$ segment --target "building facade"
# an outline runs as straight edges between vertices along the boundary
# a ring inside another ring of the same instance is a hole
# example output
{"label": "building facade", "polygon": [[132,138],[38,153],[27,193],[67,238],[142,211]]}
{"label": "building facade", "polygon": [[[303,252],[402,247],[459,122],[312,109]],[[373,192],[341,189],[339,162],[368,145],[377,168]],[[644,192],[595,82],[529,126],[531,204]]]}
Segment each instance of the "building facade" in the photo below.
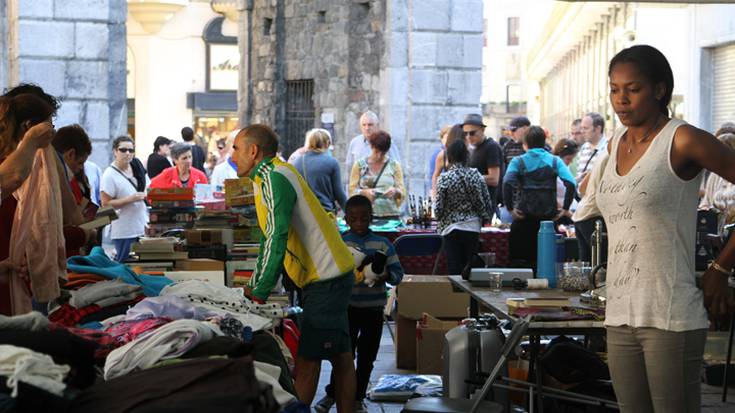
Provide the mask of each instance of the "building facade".
{"label": "building facade", "polygon": [[242,123],[261,122],[271,124],[284,139],[283,153],[287,155],[303,144],[304,132],[313,127],[324,127],[332,131],[335,157],[344,161],[349,141],[359,133],[359,115],[369,109],[379,114],[381,127],[390,133],[401,154],[408,184],[413,193],[424,195],[429,156],[438,145],[438,132],[443,124],[460,123],[465,113],[480,112],[482,37],[482,2],[478,0],[401,0],[341,1],[254,0],[251,7],[246,4],[240,16],[241,73],[249,73],[240,84],[239,111]]}
{"label": "building facade", "polygon": [[90,159],[103,167],[109,163],[111,151],[110,144],[112,138],[126,132],[125,24],[127,7],[124,0],[97,1],[93,0],[0,0],[0,87],[4,90],[20,83],[34,83],[61,100],[61,107],[55,122],[57,127],[78,123],[87,131],[92,141],[93,149]]}
{"label": "building facade", "polygon": [[481,100],[487,125],[487,134],[496,137],[501,136],[505,128],[513,117],[526,114],[529,82],[525,61],[531,48],[536,40],[554,3],[546,0],[528,0],[521,2],[510,0],[484,0],[484,31],[483,46],[482,95]]}
{"label": "building facade", "polygon": [[649,44],[662,51],[672,66],[675,85],[670,109],[675,116],[706,130],[715,131],[723,121],[735,121],[735,99],[731,98],[735,88],[735,76],[732,68],[735,61],[735,28],[732,24],[735,18],[735,5],[695,4],[613,3],[578,3],[556,2],[543,30],[536,39],[525,63],[530,80],[536,84],[528,90],[529,113],[556,136],[566,136],[571,121],[587,112],[595,111],[605,115],[607,134],[620,125],[609,103],[608,64],[612,57],[623,48],[638,44]]}
{"label": "building facade", "polygon": [[158,0],[154,1],[129,1],[127,20],[128,84],[127,92],[128,106],[128,131],[135,138],[139,157],[144,160],[152,152],[154,139],[161,135],[181,142],[181,128],[188,126],[215,152],[217,139],[226,137],[229,132],[239,127],[237,111],[237,90],[240,76],[239,65],[240,58],[237,43],[238,24],[236,8],[221,7],[211,0]]}

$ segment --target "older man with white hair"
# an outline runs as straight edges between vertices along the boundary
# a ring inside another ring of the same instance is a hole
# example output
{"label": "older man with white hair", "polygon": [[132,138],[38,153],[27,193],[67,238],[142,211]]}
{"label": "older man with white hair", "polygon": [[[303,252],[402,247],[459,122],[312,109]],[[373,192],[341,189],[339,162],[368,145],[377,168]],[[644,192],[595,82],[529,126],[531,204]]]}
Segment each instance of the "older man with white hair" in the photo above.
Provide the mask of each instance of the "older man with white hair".
{"label": "older man with white hair", "polygon": [[[362,133],[353,138],[350,143],[348,148],[345,163],[346,165],[347,177],[352,169],[354,162],[371,154],[372,150],[367,140],[369,136],[379,130],[379,117],[372,111],[368,110],[360,116],[360,129]],[[389,157],[400,163],[401,159],[396,145],[391,145],[389,152]]]}
{"label": "older man with white hair", "polygon": [[227,137],[224,150],[225,160],[214,167],[210,180],[210,183],[215,186],[215,188],[223,186],[226,179],[238,179],[237,170],[237,166],[235,162],[231,157],[234,141],[237,135],[241,129],[237,129],[230,132]]}

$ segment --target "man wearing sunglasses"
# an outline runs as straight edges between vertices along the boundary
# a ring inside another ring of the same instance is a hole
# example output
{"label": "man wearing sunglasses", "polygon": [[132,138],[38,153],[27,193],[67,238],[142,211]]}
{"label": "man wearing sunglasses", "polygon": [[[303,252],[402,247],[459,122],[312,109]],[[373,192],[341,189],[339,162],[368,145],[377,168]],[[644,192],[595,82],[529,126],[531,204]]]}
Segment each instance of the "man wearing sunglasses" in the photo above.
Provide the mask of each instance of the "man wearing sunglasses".
{"label": "man wearing sunglasses", "polygon": [[477,169],[483,177],[488,187],[493,207],[491,214],[496,212],[497,204],[497,188],[499,184],[503,167],[502,152],[500,146],[492,138],[486,138],[484,133],[486,127],[480,114],[467,114],[462,125],[466,142],[470,153],[468,166]]}

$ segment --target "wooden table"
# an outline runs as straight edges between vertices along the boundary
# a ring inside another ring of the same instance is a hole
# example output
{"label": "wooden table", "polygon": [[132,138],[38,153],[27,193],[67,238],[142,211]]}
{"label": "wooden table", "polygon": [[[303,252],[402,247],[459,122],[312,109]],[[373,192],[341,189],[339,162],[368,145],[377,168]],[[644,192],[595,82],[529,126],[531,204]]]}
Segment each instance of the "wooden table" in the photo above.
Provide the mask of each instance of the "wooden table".
{"label": "wooden table", "polygon": [[[535,290],[529,291],[525,290],[519,291],[504,288],[501,292],[494,292],[488,287],[477,286],[465,280],[460,276],[449,276],[450,281],[455,289],[466,292],[470,295],[470,317],[477,317],[479,313],[479,305],[481,304],[486,307],[499,318],[514,321],[518,319],[510,313],[506,302],[508,298],[536,298],[565,296],[570,298],[571,305],[576,307],[591,308],[580,301],[578,293],[565,292],[561,290]],[[604,321],[582,320],[574,320],[572,321],[531,321],[528,330],[530,345],[529,380],[535,377],[535,385],[537,389],[538,411],[543,413],[543,392],[541,367],[538,362],[538,356],[540,349],[541,336],[550,335],[581,335],[586,336],[605,335]]]}

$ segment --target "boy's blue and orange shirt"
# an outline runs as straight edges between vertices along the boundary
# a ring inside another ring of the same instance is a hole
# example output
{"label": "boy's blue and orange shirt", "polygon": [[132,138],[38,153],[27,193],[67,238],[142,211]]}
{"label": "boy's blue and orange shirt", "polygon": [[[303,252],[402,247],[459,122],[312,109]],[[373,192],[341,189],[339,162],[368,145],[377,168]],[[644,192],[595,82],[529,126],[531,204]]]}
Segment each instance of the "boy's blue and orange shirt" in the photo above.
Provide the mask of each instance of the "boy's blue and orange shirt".
{"label": "boy's blue and orange shirt", "polygon": [[393,245],[387,238],[377,235],[370,230],[365,236],[358,235],[348,230],[342,237],[345,243],[349,246],[357,249],[369,256],[374,254],[377,250],[387,255],[386,268],[388,276],[385,282],[381,281],[377,282],[371,287],[361,282],[355,285],[352,290],[352,295],[350,301],[350,306],[364,308],[384,308],[386,301],[386,282],[394,286],[399,284],[404,276],[404,272]]}
{"label": "boy's blue and orange shirt", "polygon": [[312,283],[336,278],[351,272],[354,266],[354,261],[351,253],[343,241],[332,218],[327,214],[305,181],[293,166],[274,157],[262,160],[254,169],[250,177],[253,183],[258,223],[262,231],[259,254],[254,272],[249,285],[255,298],[266,300],[276,283],[283,267],[294,283],[301,288]]}

